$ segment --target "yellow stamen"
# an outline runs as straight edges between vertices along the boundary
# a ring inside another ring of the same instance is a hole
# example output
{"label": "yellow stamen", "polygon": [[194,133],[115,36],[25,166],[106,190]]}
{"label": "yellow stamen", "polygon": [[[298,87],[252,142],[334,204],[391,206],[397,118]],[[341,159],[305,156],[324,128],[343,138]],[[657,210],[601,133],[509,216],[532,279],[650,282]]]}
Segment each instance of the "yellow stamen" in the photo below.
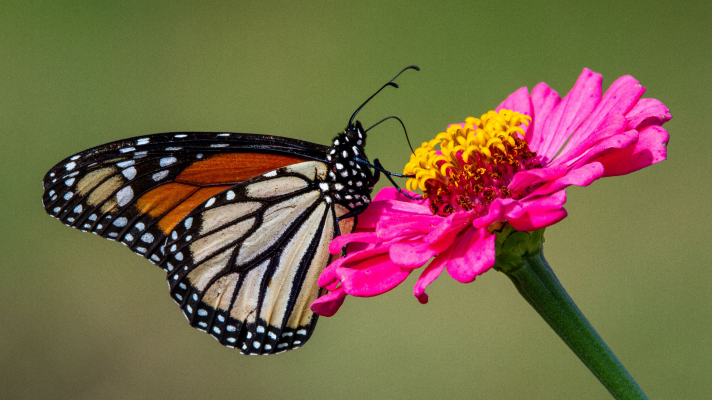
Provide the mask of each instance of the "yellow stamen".
{"label": "yellow stamen", "polygon": [[479,118],[468,117],[463,125],[457,124],[451,125],[446,132],[439,133],[433,141],[425,142],[412,154],[410,160],[405,166],[404,174],[416,176],[407,181],[406,186],[410,191],[419,188],[425,192],[427,180],[437,180],[447,184],[449,172],[456,174],[463,174],[465,167],[475,155],[485,160],[490,160],[494,163],[512,159],[507,150],[507,144],[511,150],[517,148],[518,144],[524,137],[525,132],[521,125],[528,126],[532,117],[509,110],[502,109],[498,112],[490,111]]}

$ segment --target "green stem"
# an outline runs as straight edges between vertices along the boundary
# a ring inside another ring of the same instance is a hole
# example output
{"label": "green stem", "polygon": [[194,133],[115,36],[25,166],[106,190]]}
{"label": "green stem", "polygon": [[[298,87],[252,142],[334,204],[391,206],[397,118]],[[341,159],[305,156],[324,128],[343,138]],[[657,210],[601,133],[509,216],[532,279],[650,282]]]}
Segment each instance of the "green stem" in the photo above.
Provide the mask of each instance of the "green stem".
{"label": "green stem", "polygon": [[524,261],[511,264],[506,268],[498,268],[510,278],[519,292],[533,307],[616,399],[647,399],[646,395],[591,325],[562,286],[545,259],[539,244],[539,251],[520,253],[518,259]]}

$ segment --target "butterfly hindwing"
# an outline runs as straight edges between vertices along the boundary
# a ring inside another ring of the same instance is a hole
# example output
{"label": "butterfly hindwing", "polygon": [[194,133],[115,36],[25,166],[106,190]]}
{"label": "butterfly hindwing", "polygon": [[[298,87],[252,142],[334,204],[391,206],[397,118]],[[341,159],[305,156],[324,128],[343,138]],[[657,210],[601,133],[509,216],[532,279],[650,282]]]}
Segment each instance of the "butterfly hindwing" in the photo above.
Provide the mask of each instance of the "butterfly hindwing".
{"label": "butterfly hindwing", "polygon": [[[167,258],[162,266],[167,270],[171,295],[180,306],[191,325],[209,333],[224,345],[239,348],[245,354],[269,354],[288,350],[303,345],[311,334],[317,318],[308,307],[321,293],[316,280],[331,258],[327,247],[336,234],[336,217],[347,212],[346,208],[334,204],[323,189],[328,170],[325,163],[310,161],[275,170],[236,185],[207,200],[180,222],[170,234],[165,245]],[[350,231],[345,220],[341,225]]]}

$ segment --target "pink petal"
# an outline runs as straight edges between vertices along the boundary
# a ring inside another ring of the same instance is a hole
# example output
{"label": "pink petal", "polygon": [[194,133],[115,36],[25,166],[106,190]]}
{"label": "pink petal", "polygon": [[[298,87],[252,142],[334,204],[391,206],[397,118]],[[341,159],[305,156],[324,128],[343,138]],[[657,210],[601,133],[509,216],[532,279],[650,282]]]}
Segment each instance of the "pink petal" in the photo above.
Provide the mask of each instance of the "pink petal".
{"label": "pink petal", "polygon": [[[494,110],[498,112],[502,109],[506,109],[518,112],[525,115],[532,116],[531,104],[529,97],[528,89],[526,87],[522,87],[510,95]],[[522,126],[527,133],[529,127]]]}
{"label": "pink petal", "polygon": [[585,68],[572,89],[554,109],[544,123],[542,135],[543,141],[532,150],[537,152],[543,165],[547,165],[559,151],[561,147],[584,120],[596,107],[601,99],[601,86],[602,76]]}
{"label": "pink petal", "polygon": [[388,256],[385,255],[371,258],[358,265],[360,269],[349,269],[349,273],[342,281],[342,286],[349,295],[360,297],[370,297],[382,294],[392,289],[405,280],[412,270],[401,268],[393,263]]}
{"label": "pink petal", "polygon": [[591,133],[584,139],[580,140],[575,146],[567,145],[567,147],[549,166],[554,166],[564,164],[579,156],[603,140],[626,131],[628,122],[625,117],[619,114],[615,114],[608,117]]}
{"label": "pink petal", "polygon": [[663,103],[656,99],[647,99],[640,99],[632,109],[627,113],[626,117],[629,121],[628,126],[631,129],[636,129],[640,131],[647,126],[658,125],[662,125],[671,119],[672,117],[668,109]]}
{"label": "pink petal", "polygon": [[358,233],[347,234],[339,236],[332,240],[329,246],[329,250],[331,254],[336,254],[340,253],[342,248],[350,243],[354,242],[377,243],[381,241],[378,237],[375,232],[356,232]]}
{"label": "pink petal", "polygon": [[496,222],[500,222],[505,220],[505,214],[511,210],[520,207],[518,201],[510,198],[504,199],[499,198],[494,200],[489,206],[486,214],[472,221],[472,225],[476,228],[485,228]]}
{"label": "pink petal", "polygon": [[603,176],[613,176],[624,175],[638,170],[666,159],[666,145],[669,139],[669,134],[664,128],[654,125],[642,130],[639,134],[639,139],[635,144],[615,153],[605,155],[597,160],[606,168]]}
{"label": "pink petal", "polygon": [[423,239],[423,241],[431,244],[437,242],[450,235],[453,230],[458,232],[466,227],[469,223],[469,221],[472,217],[472,213],[461,212],[457,212],[445,217],[440,217],[440,222],[432,228],[432,229]]}
{"label": "pink petal", "polygon": [[568,153],[569,149],[579,147],[579,144],[589,138],[592,133],[596,132],[599,126],[610,116],[617,114],[625,115],[636,103],[640,97],[645,92],[645,88],[640,85],[638,81],[631,76],[626,75],[616,80],[606,92],[598,105],[591,113],[571,137],[561,154]]}
{"label": "pink petal", "polygon": [[445,268],[450,257],[451,248],[446,251],[438,255],[423,271],[417,281],[414,287],[414,295],[422,305],[428,303],[428,296],[425,292],[425,289],[433,282],[437,279]]}
{"label": "pink petal", "polygon": [[603,175],[604,169],[603,165],[597,162],[593,162],[572,170],[566,175],[544,185],[533,192],[526,198],[532,198],[540,196],[546,196],[572,185],[584,187],[589,185],[594,181],[602,177]]}
{"label": "pink petal", "polygon": [[448,273],[456,280],[462,283],[468,283],[474,281],[477,275],[484,273],[494,265],[495,257],[495,248],[494,244],[496,235],[490,234],[486,227],[478,229],[472,228],[466,231],[462,236],[458,238],[447,266]]}
{"label": "pink petal", "polygon": [[639,140],[639,133],[635,130],[630,130],[613,135],[602,140],[586,150],[582,151],[578,156],[566,162],[569,169],[574,169],[589,162],[597,159],[607,154],[610,154],[633,145]]}
{"label": "pink petal", "polygon": [[419,233],[429,233],[433,228],[431,227],[440,223],[443,219],[442,217],[429,215],[431,216],[423,216],[400,218],[392,218],[379,222],[376,229],[379,238],[384,241],[390,240],[410,234]]}
{"label": "pink petal", "polygon": [[327,266],[318,279],[319,286],[326,287],[334,282],[342,280],[344,276],[344,271],[347,271],[351,268],[359,268],[360,262],[379,255],[387,254],[390,244],[382,244],[375,247],[364,250],[352,252],[345,257],[339,258]]}
{"label": "pink petal", "polygon": [[563,176],[567,173],[568,168],[564,165],[555,166],[535,169],[523,171],[516,173],[508,187],[511,191],[517,191],[522,190],[532,185],[542,182],[546,182],[554,180]]}
{"label": "pink petal", "polygon": [[518,231],[532,231],[553,225],[564,219],[568,215],[563,206],[566,201],[566,193],[564,189],[547,196],[520,202],[521,207],[509,213],[506,218],[509,223]]}
{"label": "pink petal", "polygon": [[[372,229],[376,227],[377,223],[385,217],[396,216],[404,217],[422,215],[431,216],[430,207],[421,201],[405,200],[384,200],[372,201],[365,211],[358,216],[358,226]],[[383,189],[382,192],[387,189]]]}
{"label": "pink petal", "polygon": [[552,89],[545,83],[541,82],[532,90],[531,99],[533,118],[526,135],[525,138],[528,143],[531,150],[537,152],[537,149],[543,140],[544,124],[556,105],[558,105],[561,100],[557,92]]}
{"label": "pink petal", "polygon": [[416,268],[423,265],[441,250],[432,247],[427,243],[420,241],[404,241],[406,242],[395,243],[390,246],[389,254],[392,260],[400,266],[408,268]]}
{"label": "pink petal", "polygon": [[310,305],[310,309],[315,313],[322,316],[329,317],[333,316],[339,309],[343,303],[347,295],[343,288],[339,288],[334,291],[320,297]]}
{"label": "pink petal", "polygon": [[601,178],[604,172],[604,166],[599,162],[593,161],[602,156],[630,146],[638,140],[638,133],[634,130],[630,130],[613,136],[603,140],[577,158],[569,161],[567,167],[570,171],[564,176],[556,179],[545,184],[537,189],[527,197],[533,198],[534,197],[548,195],[571,185],[582,186],[587,186],[595,180]]}

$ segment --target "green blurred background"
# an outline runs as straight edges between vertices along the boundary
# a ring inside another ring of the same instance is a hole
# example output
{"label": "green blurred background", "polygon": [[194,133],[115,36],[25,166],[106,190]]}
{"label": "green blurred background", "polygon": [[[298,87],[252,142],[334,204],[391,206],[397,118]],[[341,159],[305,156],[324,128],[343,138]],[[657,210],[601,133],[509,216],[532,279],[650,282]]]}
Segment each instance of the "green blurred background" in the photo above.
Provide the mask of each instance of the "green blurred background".
{"label": "green blurred background", "polygon": [[[712,397],[712,306],[711,154],[709,121],[712,102],[712,6],[702,2],[456,2],[435,6],[429,1],[207,2],[3,1],[0,13],[0,236],[0,398],[164,398],[374,398],[607,399],[606,390],[517,293],[505,275],[492,271],[465,286],[445,275],[429,288],[430,304],[420,305],[411,294],[415,275],[397,289],[375,299],[349,299],[336,317],[323,319],[305,348],[273,357],[247,357],[190,328],[168,294],[161,270],[115,243],[65,227],[45,214],[40,201],[42,175],[60,159],[92,146],[135,135],[182,130],[253,132],[294,137],[326,144],[363,100],[404,66],[417,63],[423,70],[399,77],[400,89],[381,93],[358,117],[367,125],[391,114],[403,118],[416,144],[431,138],[448,124],[492,109],[513,90],[545,81],[564,96],[585,66],[603,74],[605,88],[620,75],[631,74],[671,109],[669,160],[631,175],[599,181],[589,187],[569,189],[568,218],[547,230],[546,255],[564,286],[651,399],[700,399]],[[401,169],[410,154],[398,124],[388,123],[371,133],[367,151],[393,171]]]}

